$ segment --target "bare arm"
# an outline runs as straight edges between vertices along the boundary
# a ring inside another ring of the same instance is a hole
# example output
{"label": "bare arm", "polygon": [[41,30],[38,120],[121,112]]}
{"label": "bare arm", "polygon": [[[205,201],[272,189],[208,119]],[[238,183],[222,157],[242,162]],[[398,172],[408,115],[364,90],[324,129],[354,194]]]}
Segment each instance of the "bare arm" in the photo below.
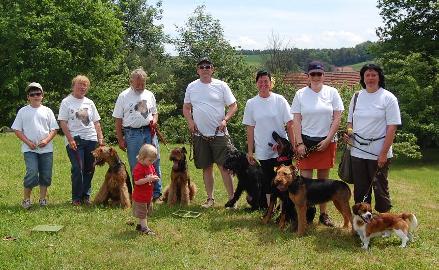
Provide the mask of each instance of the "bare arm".
{"label": "bare arm", "polygon": [[191,133],[195,133],[197,129],[196,125],[192,117],[192,105],[189,103],[184,103],[183,106],[183,114],[188,124],[188,127]]}
{"label": "bare arm", "polygon": [[60,120],[60,124],[59,124],[61,128],[67,139],[69,145],[71,149],[76,151],[77,147],[76,143],[73,138],[68,127],[67,123],[68,122],[64,120]]}
{"label": "bare arm", "polygon": [[155,182],[159,180],[159,177],[156,175],[151,175],[153,174],[146,176],[145,178],[141,178],[141,179],[135,181],[135,184],[138,185],[142,185],[147,183],[151,183]]}
{"label": "bare arm", "polygon": [[233,116],[237,111],[238,107],[237,103],[236,102],[228,106],[228,109],[226,114],[224,118],[221,122],[219,128],[219,130],[223,132],[227,124],[227,123]]}
{"label": "bare arm", "polygon": [[386,137],[385,135],[384,143],[378,158],[378,165],[379,167],[383,167],[386,164],[387,160],[387,154],[390,148],[393,143],[395,136],[397,128],[397,125],[388,125],[386,131]]}
{"label": "bare arm", "polygon": [[300,155],[304,155],[305,153],[306,148],[303,142],[301,134],[301,123],[302,117],[300,113],[294,113],[293,128],[295,140],[296,144],[295,143],[296,152]]}
{"label": "bare arm", "polygon": [[104,140],[101,126],[99,121],[95,121],[97,122],[94,122],[96,133],[97,131],[97,136],[98,142],[100,146],[104,145]]}
{"label": "bare arm", "polygon": [[54,129],[49,132],[48,136],[39,142],[38,146],[41,147],[45,147],[54,137],[57,133],[57,129]]}
{"label": "bare arm", "polygon": [[319,143],[318,147],[318,151],[322,151],[326,149],[331,142],[335,135],[340,125],[342,111],[333,111],[333,120],[331,124],[329,132],[326,138],[327,139],[325,139]]}
{"label": "bare arm", "polygon": [[118,142],[119,148],[124,151],[126,151],[126,143],[123,136],[122,128],[122,118],[115,118],[115,125],[116,135]]}
{"label": "bare arm", "polygon": [[250,126],[248,125],[246,130],[247,132],[247,158],[250,164],[255,164],[256,162],[255,158],[254,157],[254,126]]}
{"label": "bare arm", "polygon": [[294,150],[294,147],[296,143],[295,143],[294,128],[293,120],[291,120],[287,122],[287,134],[289,138],[289,140]]}
{"label": "bare arm", "polygon": [[35,143],[31,141],[25,136],[23,132],[18,130],[14,130],[16,136],[23,142],[27,145],[28,145],[30,149],[34,150],[37,147]]}

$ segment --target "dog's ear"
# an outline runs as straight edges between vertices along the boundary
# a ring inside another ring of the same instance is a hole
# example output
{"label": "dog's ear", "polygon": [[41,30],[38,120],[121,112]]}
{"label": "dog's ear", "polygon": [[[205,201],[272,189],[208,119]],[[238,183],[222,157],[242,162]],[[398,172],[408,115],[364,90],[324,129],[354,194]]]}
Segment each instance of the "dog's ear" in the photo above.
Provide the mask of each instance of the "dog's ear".
{"label": "dog's ear", "polygon": [[182,147],[181,148],[182,153],[187,154],[187,151],[185,147],[184,146]]}
{"label": "dog's ear", "polygon": [[352,207],[352,211],[354,215],[358,215],[358,212],[359,204],[354,204]]}
{"label": "dog's ear", "polygon": [[274,167],[274,170],[276,173],[279,167],[275,166],[277,167]]}

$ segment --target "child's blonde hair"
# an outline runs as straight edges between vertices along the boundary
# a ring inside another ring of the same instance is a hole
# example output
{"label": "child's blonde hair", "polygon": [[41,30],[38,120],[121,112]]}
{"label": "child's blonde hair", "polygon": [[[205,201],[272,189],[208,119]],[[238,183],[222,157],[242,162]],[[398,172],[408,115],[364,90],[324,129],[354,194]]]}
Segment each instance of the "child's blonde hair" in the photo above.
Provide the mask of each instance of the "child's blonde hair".
{"label": "child's blonde hair", "polygon": [[149,144],[144,144],[140,149],[138,154],[136,157],[138,161],[143,160],[146,158],[151,158],[149,159],[155,160],[157,157],[157,150],[153,145]]}

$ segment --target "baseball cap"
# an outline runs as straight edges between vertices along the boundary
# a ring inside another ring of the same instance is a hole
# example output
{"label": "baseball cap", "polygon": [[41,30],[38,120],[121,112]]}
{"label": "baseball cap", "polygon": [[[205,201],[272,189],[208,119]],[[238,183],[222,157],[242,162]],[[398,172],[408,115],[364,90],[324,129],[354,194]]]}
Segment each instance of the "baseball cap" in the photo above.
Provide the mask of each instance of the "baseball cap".
{"label": "baseball cap", "polygon": [[207,57],[203,57],[201,58],[200,58],[197,64],[197,65],[206,64],[211,64],[212,66],[213,62]]}
{"label": "baseball cap", "polygon": [[41,84],[40,84],[36,82],[33,82],[29,84],[26,88],[26,92],[30,92],[28,91],[32,88],[36,88],[41,90],[41,92],[43,92],[43,88],[42,88]]}
{"label": "baseball cap", "polygon": [[324,67],[322,63],[318,61],[313,61],[309,63],[307,71],[308,74],[314,72],[318,72],[323,73],[324,71]]}

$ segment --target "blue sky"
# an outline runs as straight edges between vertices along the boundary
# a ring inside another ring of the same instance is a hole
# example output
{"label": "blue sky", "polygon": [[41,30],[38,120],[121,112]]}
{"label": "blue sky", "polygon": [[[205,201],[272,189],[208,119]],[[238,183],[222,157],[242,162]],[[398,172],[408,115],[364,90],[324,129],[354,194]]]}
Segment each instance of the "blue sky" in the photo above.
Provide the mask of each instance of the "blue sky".
{"label": "blue sky", "polygon": [[[183,26],[196,7],[196,6],[204,4],[208,13],[212,15],[215,19],[219,19],[224,31],[225,38],[234,46],[239,46],[243,49],[267,49],[271,35],[278,36],[285,46],[299,48],[331,48],[352,47],[367,40],[376,41],[375,29],[383,24],[377,6],[377,0],[307,0],[303,1],[289,0],[273,0],[269,1],[249,0],[163,0],[163,17],[161,21],[167,34],[176,36],[175,25]],[[167,47],[167,51],[172,51],[171,47]]]}

